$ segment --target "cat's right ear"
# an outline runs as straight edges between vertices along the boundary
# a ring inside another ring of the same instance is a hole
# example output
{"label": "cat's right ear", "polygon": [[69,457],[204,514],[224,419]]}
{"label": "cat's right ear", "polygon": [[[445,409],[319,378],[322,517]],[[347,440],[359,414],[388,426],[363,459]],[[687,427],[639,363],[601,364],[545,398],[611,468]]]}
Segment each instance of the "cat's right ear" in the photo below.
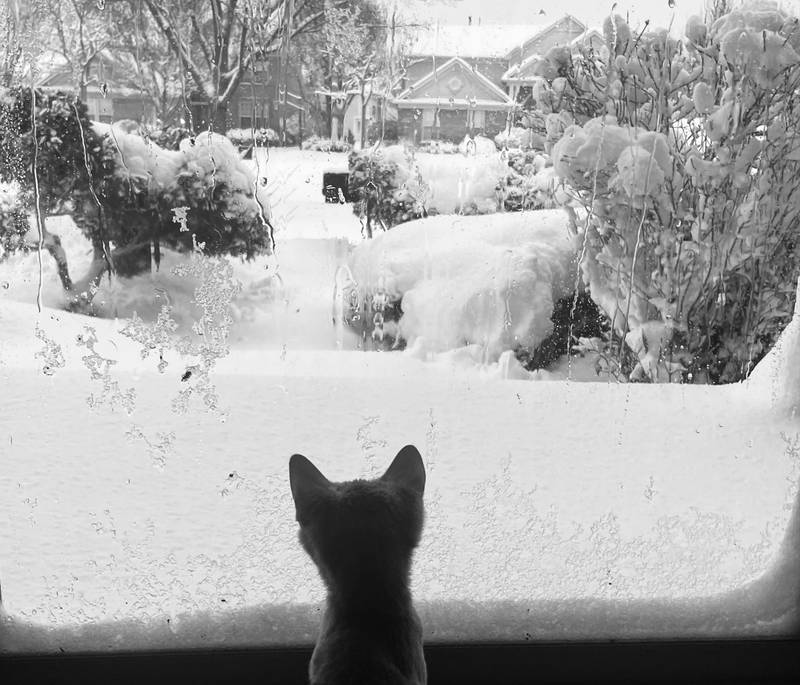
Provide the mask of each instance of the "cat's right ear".
{"label": "cat's right ear", "polygon": [[299,454],[295,454],[290,458],[289,471],[291,492],[295,503],[298,520],[308,510],[310,506],[329,490],[330,482],[307,458]]}
{"label": "cat's right ear", "polygon": [[405,445],[398,453],[382,477],[383,480],[393,481],[410,488],[421,496],[424,491],[426,476],[422,458],[416,447],[412,445]]}

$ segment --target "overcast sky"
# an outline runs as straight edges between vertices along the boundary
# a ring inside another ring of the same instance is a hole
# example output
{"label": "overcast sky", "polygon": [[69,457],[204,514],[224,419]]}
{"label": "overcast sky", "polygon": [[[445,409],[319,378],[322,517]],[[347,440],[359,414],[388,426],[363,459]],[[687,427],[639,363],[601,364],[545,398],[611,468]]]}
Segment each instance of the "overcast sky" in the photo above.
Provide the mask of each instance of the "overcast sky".
{"label": "overcast sky", "polygon": [[[398,8],[413,7],[417,16],[444,23],[466,23],[469,15],[477,23],[479,17],[482,22],[499,23],[548,23],[568,12],[587,25],[600,27],[604,18],[611,12],[613,0],[388,0],[397,3]],[[687,18],[693,14],[703,14],[703,0],[674,0],[674,8],[669,8],[669,0],[620,0],[616,5],[614,12],[624,15],[629,13],[631,23],[636,27],[649,17],[652,26],[667,26],[673,18],[681,34]],[[793,3],[796,7],[799,0],[780,0],[780,4],[787,6]]]}

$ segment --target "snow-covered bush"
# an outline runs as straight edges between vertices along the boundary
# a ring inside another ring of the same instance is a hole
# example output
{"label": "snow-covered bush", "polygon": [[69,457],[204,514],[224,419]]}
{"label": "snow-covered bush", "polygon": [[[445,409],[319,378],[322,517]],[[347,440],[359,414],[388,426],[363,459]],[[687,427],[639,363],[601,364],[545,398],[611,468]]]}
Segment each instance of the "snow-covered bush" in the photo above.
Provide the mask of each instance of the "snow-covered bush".
{"label": "snow-covered bush", "polygon": [[26,243],[25,236],[29,229],[28,222],[19,185],[16,181],[8,182],[0,182],[0,261],[13,253],[26,250],[30,246]]}
{"label": "snow-covered bush", "polygon": [[191,130],[186,128],[173,126],[168,126],[147,133],[146,137],[160,147],[169,150],[178,150],[183,139],[195,137]]}
{"label": "snow-covered bush", "polygon": [[[38,203],[44,215],[60,211],[71,202],[79,203],[86,199],[92,200],[92,192],[114,164],[106,156],[101,140],[92,130],[85,105],[66,92],[49,93],[18,87],[10,89],[0,88],[0,133],[2,140],[0,147],[0,181],[17,181],[24,194],[29,194],[38,185]],[[35,118],[31,118],[32,98],[35,98]],[[34,185],[34,170],[38,182]],[[37,165],[34,169],[34,152]]]}
{"label": "snow-covered bush", "polygon": [[[439,216],[418,220],[357,245],[349,262],[357,294],[352,299],[342,295],[353,304],[348,320],[356,326],[366,326],[366,332],[379,340],[386,336],[403,340],[415,351],[435,352],[473,345],[480,346],[485,362],[494,362],[506,350],[524,350],[530,353],[551,333],[554,302],[572,291],[575,278],[575,245],[567,229],[567,217],[562,210],[497,214],[491,217]],[[397,322],[387,322],[385,312],[391,308],[400,315]]]}
{"label": "snow-covered bush", "polygon": [[421,142],[418,146],[418,151],[433,154],[459,154],[459,147],[457,144],[450,141],[431,140]]}
{"label": "snow-covered bush", "polygon": [[279,144],[279,136],[277,132],[269,128],[249,129],[251,128],[234,128],[227,130],[225,135],[235,146],[242,147],[247,147],[255,145],[260,147]]}
{"label": "snow-covered bush", "polygon": [[492,140],[483,136],[477,135],[473,137],[466,135],[462,141],[458,144],[458,150],[462,155],[481,156],[493,156],[497,155],[497,148]]}
{"label": "snow-covered bush", "polygon": [[110,127],[94,124],[105,143],[118,156],[115,174],[107,180],[104,195],[108,221],[117,246],[126,250],[114,264],[120,275],[131,275],[150,268],[151,246],[158,265],[159,248],[163,245],[182,251],[192,251],[196,243],[202,243],[207,254],[224,254],[249,258],[270,249],[270,236],[265,222],[269,219],[269,207],[265,188],[257,184],[255,171],[242,160],[232,142],[224,136],[208,131],[182,140],[177,151],[165,150],[139,136]]}
{"label": "snow-covered bush", "polygon": [[400,223],[428,215],[425,203],[427,188],[415,168],[412,155],[401,146],[389,146],[350,153],[349,160],[348,193],[353,200],[353,211],[361,219],[366,237],[371,238],[376,227],[387,230]]}
{"label": "snow-covered bush", "polygon": [[[744,378],[772,344],[790,317],[800,263],[795,251],[800,210],[800,110],[796,103],[800,85],[800,47],[796,21],[771,2],[747,4],[707,26],[697,17],[687,23],[687,42],[678,42],[661,29],[636,37],[619,16],[606,24],[611,57],[602,71],[593,63],[577,61],[567,66],[567,84],[544,78],[534,97],[554,110],[546,115],[547,126],[561,136],[552,151],[555,173],[569,185],[586,210],[575,217],[575,225],[585,240],[581,267],[594,299],[610,318],[618,341],[610,349],[623,350],[622,340],[635,357],[630,379],[730,382]],[[566,94],[582,107],[559,112],[553,96]]]}
{"label": "snow-covered bush", "polygon": [[302,149],[307,150],[311,150],[325,152],[349,152],[352,148],[351,144],[343,140],[338,141],[314,135],[306,139],[302,143]]}
{"label": "snow-covered bush", "polygon": [[494,142],[497,149],[522,150],[528,150],[535,147],[539,139],[536,135],[532,128],[527,128],[519,126],[515,126],[507,130],[503,130],[494,137]]}
{"label": "snow-covered bush", "polygon": [[206,253],[250,257],[270,248],[269,217],[265,189],[257,187],[254,171],[240,159],[237,151],[227,138],[207,132],[181,141],[179,151],[164,150],[151,141],[131,132],[129,127],[90,123],[84,106],[72,94],[34,91],[20,88],[0,92],[0,129],[4,139],[0,149],[0,181],[19,182],[24,205],[32,208],[34,200],[44,216],[69,213],[92,246],[93,260],[88,274],[78,282],[72,279],[60,239],[43,228],[42,243],[56,261],[62,284],[74,307],[88,305],[104,271],[129,275],[149,268],[151,249],[157,263],[161,244],[184,250],[193,250],[196,242],[205,244]]}

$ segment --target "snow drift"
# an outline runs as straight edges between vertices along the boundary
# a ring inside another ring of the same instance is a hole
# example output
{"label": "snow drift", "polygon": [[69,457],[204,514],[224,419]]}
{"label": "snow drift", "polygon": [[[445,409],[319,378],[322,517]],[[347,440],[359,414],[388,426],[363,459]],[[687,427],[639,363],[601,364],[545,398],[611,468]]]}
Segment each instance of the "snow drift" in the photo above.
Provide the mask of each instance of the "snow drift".
{"label": "snow drift", "polygon": [[361,302],[379,290],[385,292],[391,301],[400,301],[403,314],[399,321],[399,334],[411,345],[437,352],[475,344],[482,346],[487,360],[496,360],[503,351],[519,348],[534,349],[553,330],[550,318],[555,300],[573,291],[575,279],[575,248],[567,228],[567,218],[563,210],[544,210],[535,212],[505,213],[486,216],[437,216],[406,223],[357,246],[353,251],[351,267]]}

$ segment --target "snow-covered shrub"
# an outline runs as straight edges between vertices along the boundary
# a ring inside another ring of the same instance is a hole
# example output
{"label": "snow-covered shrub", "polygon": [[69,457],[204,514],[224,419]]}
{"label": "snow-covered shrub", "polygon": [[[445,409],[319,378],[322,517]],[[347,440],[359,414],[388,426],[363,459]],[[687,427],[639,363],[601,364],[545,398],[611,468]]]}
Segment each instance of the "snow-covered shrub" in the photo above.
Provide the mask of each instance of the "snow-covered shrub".
{"label": "snow-covered shrub", "polygon": [[[612,57],[600,72],[592,62],[574,62],[562,93],[571,91],[571,102],[582,102],[582,109],[571,109],[564,130],[552,151],[555,173],[568,184],[586,211],[575,215],[575,224],[584,241],[582,271],[593,298],[611,319],[616,340],[610,349],[633,351],[637,361],[629,376],[634,380],[725,382],[743,379],[770,347],[790,317],[800,262],[795,252],[800,211],[800,109],[796,105],[800,74],[796,21],[772,3],[747,4],[705,27],[699,18],[689,20],[685,45],[660,30],[634,37],[620,17],[606,23]],[[557,131],[562,111],[546,115],[547,125]],[[554,83],[544,81],[540,94],[555,93]]]}
{"label": "snow-covered shrub", "polygon": [[430,154],[459,154],[459,147],[457,144],[450,141],[431,140],[421,142],[418,146],[418,151]]}
{"label": "snow-covered shrub", "polygon": [[181,141],[187,138],[192,138],[194,135],[190,129],[182,127],[172,126],[168,126],[147,133],[147,137],[158,146],[167,150],[178,150],[180,146]]}
{"label": "snow-covered shrub", "polygon": [[[256,186],[254,171],[242,161],[230,141],[216,134],[204,133],[181,142],[179,151],[166,150],[123,127],[89,122],[84,105],[71,94],[34,92],[36,107],[32,117],[32,93],[28,88],[3,91],[0,101],[0,128],[3,132],[3,143],[0,147],[0,180],[19,182],[25,206],[31,207],[36,198],[43,216],[69,213],[92,246],[93,260],[88,274],[79,281],[73,281],[59,237],[43,230],[43,244],[56,261],[62,284],[74,306],[87,306],[105,270],[129,275],[149,268],[152,251],[157,262],[161,244],[188,251],[203,242],[207,253],[250,257],[269,248],[271,239],[265,220],[269,218],[265,190]],[[34,158],[37,162],[34,180]]]}
{"label": "snow-covered shrub", "polygon": [[[29,88],[16,87],[11,89],[0,88],[0,132],[2,136],[0,147],[0,181],[18,182],[25,206],[37,206],[43,216],[72,212],[76,217],[87,218],[80,226],[92,244],[95,261],[99,266],[95,269],[97,280],[109,264],[110,236],[103,228],[100,213],[104,180],[114,173],[115,160],[93,130],[85,106],[71,94],[60,92],[47,93]],[[44,230],[42,237],[44,247],[55,259],[64,290],[72,294],[75,289],[69,274],[66,255],[57,237]]]}
{"label": "snow-covered shrub", "polygon": [[24,195],[34,190],[34,156],[35,152],[39,206],[46,215],[60,211],[72,201],[79,203],[85,199],[93,199],[92,194],[112,165],[105,155],[102,142],[94,133],[84,104],[76,100],[72,94],[60,92],[51,93],[35,90],[35,118],[32,118],[32,92],[30,88],[0,89],[0,130],[2,137],[0,148],[0,181],[18,181]]}
{"label": "snow-covered shrub", "polygon": [[415,169],[411,155],[401,146],[389,146],[350,153],[349,160],[348,194],[353,200],[353,211],[361,219],[366,237],[371,238],[376,227],[387,230],[400,223],[428,215],[425,204],[426,186]]}
{"label": "snow-covered shrub", "polygon": [[234,128],[227,130],[225,135],[235,146],[242,147],[248,147],[254,145],[261,147],[279,144],[279,136],[277,132],[269,128],[250,129],[252,128]]}
{"label": "snow-covered shrub", "polygon": [[302,143],[302,149],[307,150],[311,150],[325,152],[350,152],[352,145],[344,140],[337,141],[321,137],[315,135],[305,139]]}
{"label": "snow-covered shrub", "polygon": [[0,182],[0,262],[14,252],[27,250],[29,246],[25,240],[25,236],[29,229],[28,222],[19,185],[16,181],[8,182]]}
{"label": "snow-covered shrub", "polygon": [[377,307],[382,314],[391,306],[401,315],[387,334],[403,340],[415,351],[435,352],[473,345],[480,346],[485,362],[495,362],[505,350],[533,352],[552,331],[553,303],[570,292],[575,280],[575,245],[567,229],[567,217],[562,209],[536,212],[494,214],[490,217],[439,216],[418,220],[359,244],[352,254],[350,266],[356,291],[349,320],[356,326],[366,326],[366,334],[381,337],[387,333],[385,326],[376,330],[374,322]]}
{"label": "snow-covered shrub", "polygon": [[473,137],[466,135],[462,141],[458,144],[458,150],[462,155],[481,156],[492,156],[497,155],[497,148],[492,140],[483,136],[477,135]]}
{"label": "snow-covered shrub", "polygon": [[107,218],[116,246],[124,250],[114,265],[121,275],[132,275],[150,267],[151,246],[157,263],[161,245],[182,251],[192,251],[196,243],[204,244],[204,251],[211,255],[224,254],[249,258],[270,249],[270,236],[265,222],[269,219],[269,207],[265,188],[256,183],[255,170],[241,159],[232,142],[224,136],[208,131],[182,140],[177,151],[165,150],[139,136],[96,124],[97,131],[104,136],[104,143],[118,156],[115,174],[107,180],[103,195]]}
{"label": "snow-covered shrub", "polygon": [[536,139],[534,131],[530,128],[516,126],[507,130],[503,130],[494,137],[494,142],[497,149],[505,149],[514,150],[518,149],[525,150],[532,149],[535,145]]}
{"label": "snow-covered shrub", "polygon": [[564,204],[566,197],[563,192],[559,192],[559,186],[549,156],[532,150],[506,150],[501,153],[501,158],[505,159],[511,170],[497,187],[501,205],[505,211],[518,211],[555,208]]}

